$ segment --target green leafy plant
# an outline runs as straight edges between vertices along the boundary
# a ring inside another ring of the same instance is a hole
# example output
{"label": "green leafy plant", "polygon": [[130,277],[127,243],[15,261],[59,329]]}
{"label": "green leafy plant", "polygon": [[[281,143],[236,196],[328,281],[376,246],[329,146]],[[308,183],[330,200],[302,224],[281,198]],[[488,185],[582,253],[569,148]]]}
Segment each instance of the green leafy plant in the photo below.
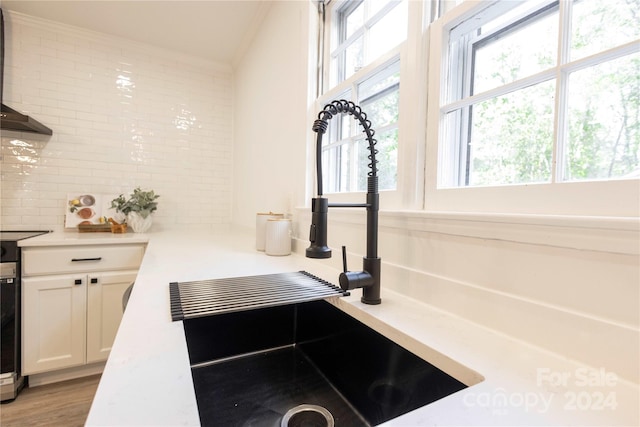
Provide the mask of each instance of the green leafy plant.
{"label": "green leafy plant", "polygon": [[160,196],[155,194],[154,190],[146,191],[142,190],[138,186],[128,198],[128,200],[122,193],[116,198],[112,200],[111,205],[117,212],[121,212],[125,215],[127,215],[131,212],[136,212],[145,219],[152,213],[157,210],[158,203],[156,201]]}
{"label": "green leafy plant", "polygon": [[120,194],[119,196],[111,201],[111,208],[115,209],[117,211],[115,212],[120,212],[124,214],[124,215],[128,214],[131,210],[128,204],[126,199],[123,194]]}

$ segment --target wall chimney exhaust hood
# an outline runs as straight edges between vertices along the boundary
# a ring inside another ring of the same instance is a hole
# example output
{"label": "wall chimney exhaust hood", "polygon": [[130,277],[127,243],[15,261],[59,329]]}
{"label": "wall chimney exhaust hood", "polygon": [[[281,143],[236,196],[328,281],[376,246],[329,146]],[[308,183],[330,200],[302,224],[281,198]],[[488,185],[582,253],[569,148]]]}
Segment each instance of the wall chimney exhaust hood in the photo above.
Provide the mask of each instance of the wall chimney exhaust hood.
{"label": "wall chimney exhaust hood", "polygon": [[[0,112],[0,129],[7,130],[25,132],[29,132],[48,135],[52,135],[52,130],[43,124],[31,117],[23,114],[7,106],[2,101]],[[2,100],[4,77],[4,20],[2,10],[0,8],[0,100]]]}
{"label": "wall chimney exhaust hood", "polygon": [[7,130],[29,132],[48,135],[52,135],[52,130],[43,124],[31,117],[20,113],[2,103],[1,105],[0,118],[0,129]]}

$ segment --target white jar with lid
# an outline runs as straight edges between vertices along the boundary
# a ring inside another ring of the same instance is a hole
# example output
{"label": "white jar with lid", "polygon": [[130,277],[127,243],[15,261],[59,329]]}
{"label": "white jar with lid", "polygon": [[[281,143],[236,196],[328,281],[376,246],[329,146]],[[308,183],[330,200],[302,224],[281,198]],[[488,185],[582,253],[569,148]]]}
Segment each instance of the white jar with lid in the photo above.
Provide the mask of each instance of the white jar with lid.
{"label": "white jar with lid", "polygon": [[266,230],[265,254],[273,256],[283,256],[291,254],[291,219],[278,218],[280,219],[267,219]]}
{"label": "white jar with lid", "polygon": [[284,218],[284,214],[278,213],[268,212],[270,213],[256,213],[256,249],[260,251],[265,251],[266,222],[270,219],[279,219]]}

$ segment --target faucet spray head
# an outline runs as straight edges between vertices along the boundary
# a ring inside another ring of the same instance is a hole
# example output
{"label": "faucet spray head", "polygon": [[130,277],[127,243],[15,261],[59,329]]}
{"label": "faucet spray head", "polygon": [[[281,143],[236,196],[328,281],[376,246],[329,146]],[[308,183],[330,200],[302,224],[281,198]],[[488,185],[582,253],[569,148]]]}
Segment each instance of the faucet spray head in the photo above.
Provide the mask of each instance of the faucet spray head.
{"label": "faucet spray head", "polygon": [[327,245],[327,226],[328,204],[328,199],[320,197],[312,198],[312,220],[310,228],[310,233],[309,237],[310,245],[306,250],[306,257],[320,259],[331,257],[331,250]]}

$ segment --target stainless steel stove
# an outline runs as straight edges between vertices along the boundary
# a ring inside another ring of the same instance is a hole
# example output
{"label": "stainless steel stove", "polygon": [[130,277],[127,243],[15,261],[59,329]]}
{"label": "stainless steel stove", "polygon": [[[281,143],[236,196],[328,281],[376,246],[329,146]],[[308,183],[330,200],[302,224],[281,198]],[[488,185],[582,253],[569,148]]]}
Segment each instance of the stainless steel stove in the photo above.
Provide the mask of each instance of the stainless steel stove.
{"label": "stainless steel stove", "polygon": [[24,380],[21,375],[20,357],[21,337],[21,318],[20,314],[21,300],[21,253],[18,241],[48,233],[50,231],[0,231],[0,304],[1,324],[0,347],[1,352],[0,363],[0,400],[3,402],[15,399],[23,386]]}

